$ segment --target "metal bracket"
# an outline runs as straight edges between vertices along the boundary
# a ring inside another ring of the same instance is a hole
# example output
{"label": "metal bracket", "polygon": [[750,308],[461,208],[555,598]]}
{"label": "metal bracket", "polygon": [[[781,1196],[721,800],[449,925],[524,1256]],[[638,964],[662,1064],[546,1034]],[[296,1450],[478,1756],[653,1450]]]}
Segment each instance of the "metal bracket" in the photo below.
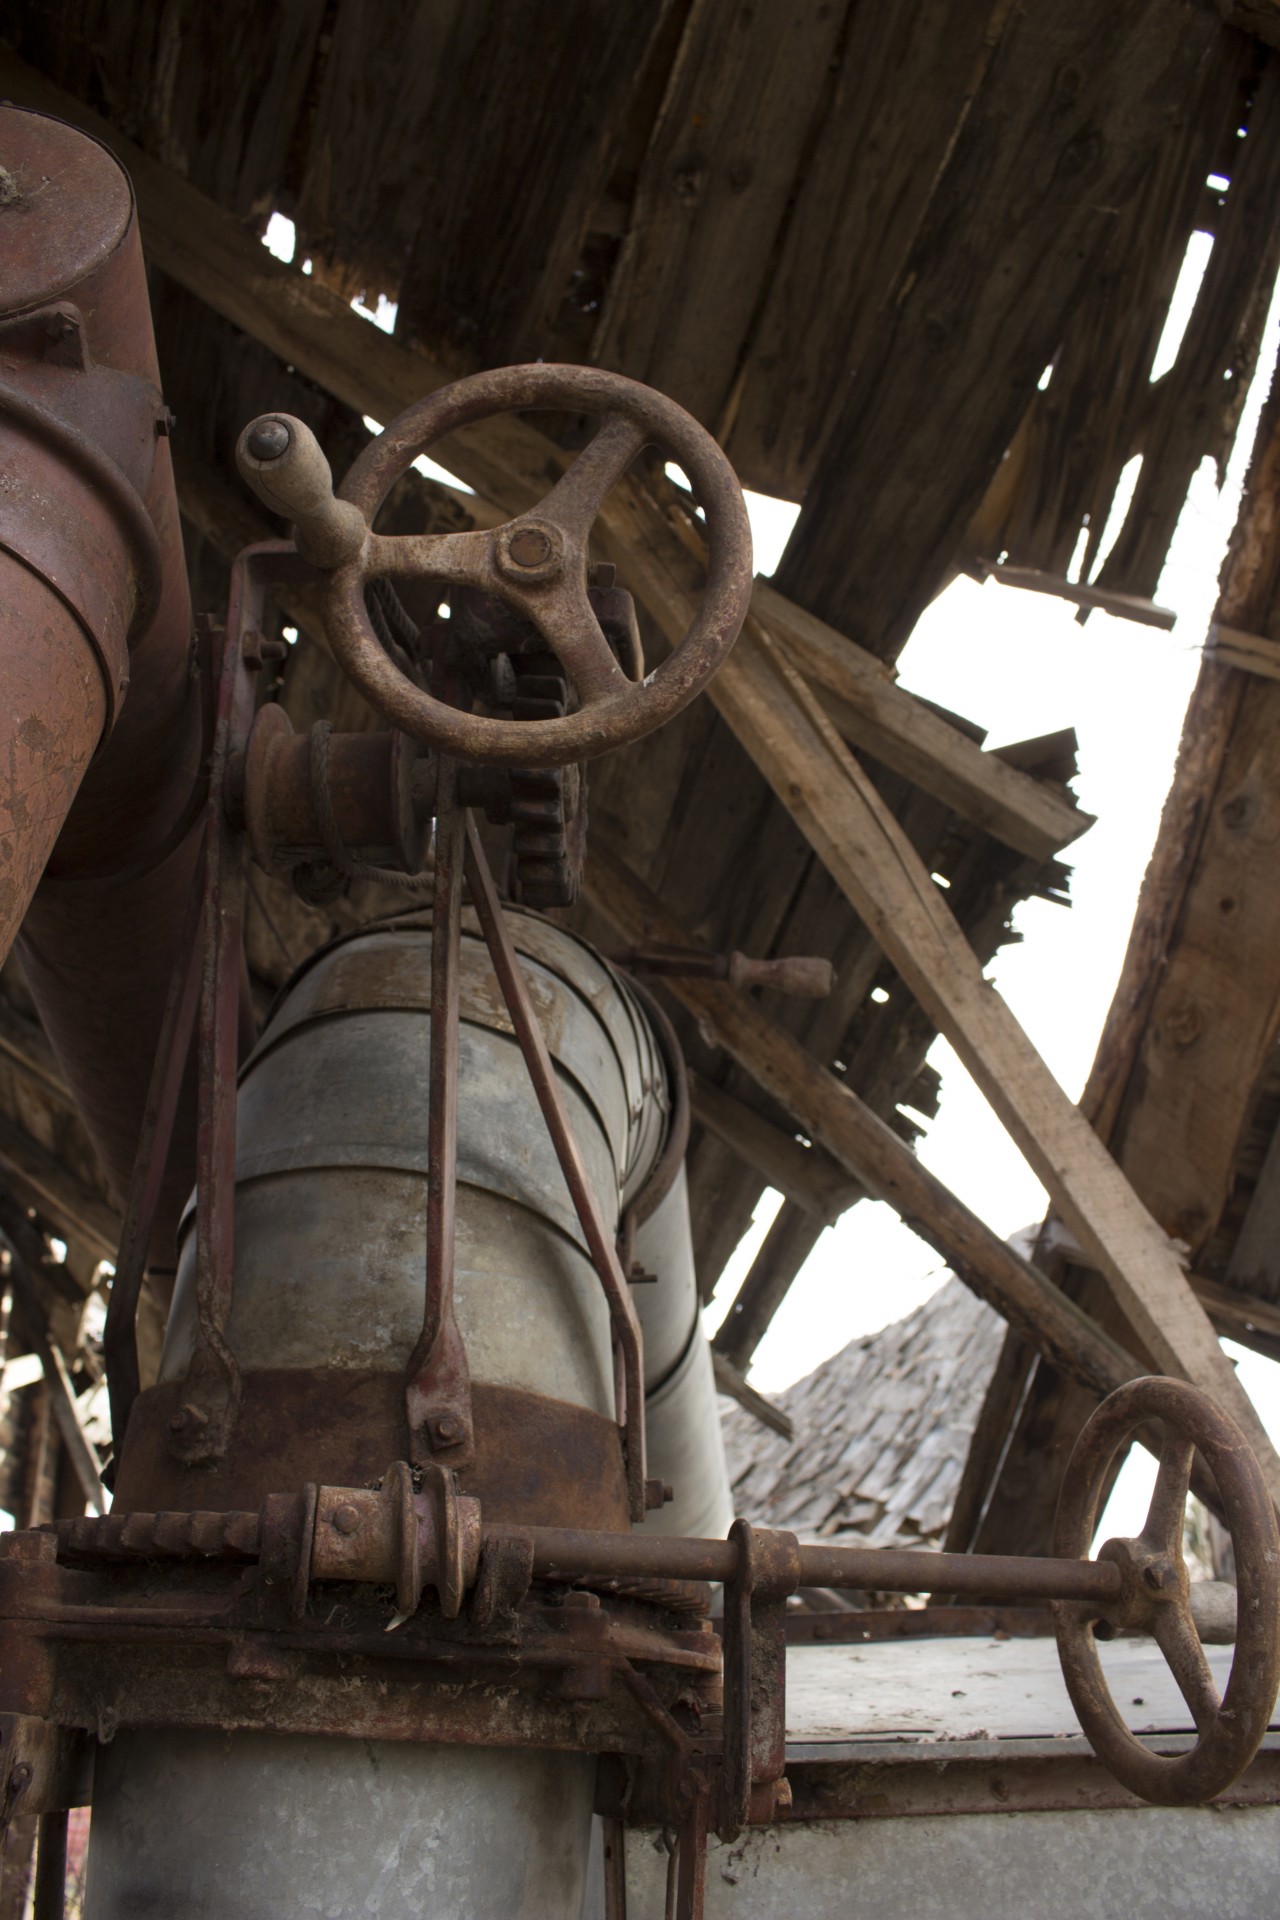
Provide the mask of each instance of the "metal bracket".
{"label": "metal bracket", "polygon": [[768,1824],[790,1809],[791,1793],[785,1778],[785,1600],[801,1583],[801,1561],[795,1534],[761,1531],[738,1519],[728,1536],[737,1548],[736,1568],[725,1588],[724,1645],[724,1764],[717,1832],[723,1840],[733,1840],[744,1825]]}

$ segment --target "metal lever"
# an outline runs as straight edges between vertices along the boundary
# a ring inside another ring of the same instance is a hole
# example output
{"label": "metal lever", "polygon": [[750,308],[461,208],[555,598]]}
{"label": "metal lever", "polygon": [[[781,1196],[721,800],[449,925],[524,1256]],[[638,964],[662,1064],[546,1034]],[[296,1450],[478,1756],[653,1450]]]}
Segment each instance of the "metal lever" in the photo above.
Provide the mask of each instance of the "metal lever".
{"label": "metal lever", "polygon": [[725,980],[738,990],[762,986],[795,996],[821,998],[831,993],[836,977],[831,962],[818,956],[790,956],[769,960],[752,958],[737,951],[724,954],[693,947],[661,943],[645,943],[612,954],[614,963],[634,972],[670,977],[698,977]]}

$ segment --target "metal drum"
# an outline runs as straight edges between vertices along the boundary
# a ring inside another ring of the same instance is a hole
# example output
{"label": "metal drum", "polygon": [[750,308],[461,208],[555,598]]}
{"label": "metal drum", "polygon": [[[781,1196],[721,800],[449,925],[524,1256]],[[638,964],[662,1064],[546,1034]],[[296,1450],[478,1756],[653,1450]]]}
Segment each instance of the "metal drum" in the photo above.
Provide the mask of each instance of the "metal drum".
{"label": "metal drum", "polygon": [[[162,1438],[195,1342],[195,1222],[189,1207],[159,1384],[137,1402],[121,1462],[120,1507],[244,1506],[309,1480],[358,1485],[405,1453],[404,1372],[423,1323],[431,919],[412,913],[329,946],[289,984],[240,1080],[236,1171],[234,1297],[227,1334],[244,1376],[240,1416],[227,1460],[198,1474],[174,1465]],[[99,1757],[86,1920],[119,1920],[148,1912],[249,1920],[275,1913],[434,1920],[466,1914],[562,1920],[581,1911],[591,1820],[593,1765],[588,1756],[262,1735],[123,1733]],[[456,1309],[473,1383],[477,1461],[458,1476],[490,1517],[626,1528],[627,1512],[614,1408],[609,1320],[604,1299],[474,918],[465,913],[461,946]],[[550,922],[510,909],[509,924],[599,1206],[610,1228],[647,1182],[663,1148],[672,1106],[665,1062],[636,995],[587,945]],[[646,1338],[652,1472],[675,1481],[678,1495],[657,1524],[722,1529],[730,1513],[708,1348],[700,1331],[683,1171],[636,1235],[636,1258],[660,1279],[635,1290]]]}

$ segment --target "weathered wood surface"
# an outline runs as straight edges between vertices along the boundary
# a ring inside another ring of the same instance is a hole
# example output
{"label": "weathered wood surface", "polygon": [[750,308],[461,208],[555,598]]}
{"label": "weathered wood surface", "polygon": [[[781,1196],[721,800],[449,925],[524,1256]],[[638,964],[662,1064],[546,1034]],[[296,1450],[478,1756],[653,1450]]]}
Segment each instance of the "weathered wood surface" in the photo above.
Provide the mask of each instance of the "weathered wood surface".
{"label": "weathered wood surface", "polygon": [[833,1224],[862,1190],[824,1150],[805,1145],[702,1076],[690,1074],[690,1098],[693,1117],[759,1172],[765,1181],[825,1225]]}
{"label": "weathered wood surface", "polygon": [[747,1370],[774,1317],[824,1231],[826,1223],[796,1203],[785,1199],[713,1341],[713,1349],[743,1373]]}
{"label": "weathered wood surface", "polygon": [[720,1394],[733,1400],[757,1423],[773,1431],[786,1440],[790,1440],[794,1434],[794,1427],[789,1415],[750,1384],[736,1367],[721,1354],[713,1349],[712,1357],[716,1388]]}
{"label": "weathered wood surface", "polygon": [[839,1544],[932,1546],[941,1544],[997,1347],[999,1324],[989,1309],[954,1281],[910,1315],[853,1342],[777,1397],[796,1430],[791,1443],[765,1435],[744,1415],[731,1409],[724,1420],[727,1456],[736,1511],[750,1521]]}
{"label": "weathered wood surface", "polygon": [[938,889],[825,716],[750,621],[734,657],[738,668],[730,688],[720,687],[720,704],[732,703],[731,719],[841,885],[922,1006],[951,1041],[1080,1243],[1097,1262],[1141,1341],[1163,1370],[1194,1381],[1217,1397],[1249,1433],[1280,1497],[1280,1462],[1159,1225],[1150,1216],[1077,1108],[1064,1095],[997,994],[984,980],[980,965],[948,911]]}
{"label": "weathered wood surface", "polygon": [[822,695],[827,714],[844,737],[947,803],[959,814],[1016,849],[1045,860],[1084,833],[1093,821],[1064,789],[1046,781],[1036,781],[974,743],[923,702],[899,687],[884,664],[761,581],[753,592],[752,611],[764,627],[784,645],[793,662]]}
{"label": "weathered wood surface", "polygon": [[[1060,1291],[1016,1255],[929,1172],[894,1132],[830,1071],[819,1064],[792,1036],[769,1019],[753,1000],[716,981],[674,979],[668,985],[709,1035],[767,1090],[810,1139],[819,1143],[869,1190],[892,1205],[911,1228],[942,1254],[954,1271],[1040,1346],[1048,1345],[1068,1368],[1108,1387],[1131,1375],[1133,1363],[1115,1343],[1101,1336]],[[637,878],[597,847],[588,862],[587,889],[594,904],[629,942],[649,938],[683,941],[685,932]]]}
{"label": "weathered wood surface", "polygon": [[[1050,383],[1035,393],[964,541],[973,557],[991,559],[1007,549],[1013,560],[1061,577],[1074,557],[1082,528],[1088,530],[1079,579],[1090,579],[1125,463],[1160,433],[1172,413],[1211,458],[1223,458],[1235,431],[1224,401],[1234,403],[1235,390],[1218,375],[1206,390],[1179,381],[1176,414],[1174,388],[1167,376],[1153,389],[1150,376],[1191,230],[1215,231],[1222,201],[1205,185],[1210,174],[1233,178],[1239,156],[1238,126],[1247,122],[1258,51],[1242,38],[1226,35],[1190,82],[1176,138],[1155,143],[1142,188],[1112,219],[1109,237],[1091,273],[1086,294],[1070,310],[1053,354]],[[1218,324],[1252,338],[1258,315],[1248,315],[1260,277],[1237,305],[1219,307]],[[1113,567],[1109,584],[1149,596],[1155,587],[1117,578]],[[1237,260],[1247,277],[1257,262]]]}
{"label": "weathered wood surface", "polygon": [[[1120,9],[1107,0],[1053,0],[1052,4],[1012,9],[985,78],[953,145],[866,352],[847,386],[811,486],[823,513],[801,516],[778,576],[780,588],[878,654],[894,656],[942,579],[1046,366],[1054,357],[1068,314],[1093,274],[1119,210],[1137,192],[1154,153],[1178,137],[1179,117],[1222,28],[1191,0],[1136,0]],[[999,341],[1000,379],[989,378],[992,343]]]}
{"label": "weathered wood surface", "polygon": [[1255,367],[1280,257],[1280,226],[1274,215],[1280,192],[1280,61],[1273,55],[1264,59],[1246,106],[1248,137],[1238,142],[1225,170],[1231,182],[1215,223],[1216,239],[1192,315],[1175,363],[1159,384],[1168,388],[1169,404],[1156,410],[1134,450],[1142,452],[1143,462],[1131,507],[1097,581],[1100,587],[1121,586],[1139,593],[1155,591],[1168,546],[1192,478],[1204,457],[1214,458],[1220,471],[1233,441]]}
{"label": "weathered wood surface", "polygon": [[[1278,687],[1207,656],[1189,706],[1174,780],[1138,906],[1131,941],[1082,1105],[1103,1139],[1111,1142],[1140,1196],[1162,1203],[1203,1246],[1228,1199],[1237,1147],[1274,1044],[1277,992],[1274,936],[1267,936],[1275,886],[1257,879],[1275,865],[1264,822],[1274,811],[1273,741],[1257,727],[1259,704],[1269,704]],[[1091,1397],[1038,1363],[1019,1379],[1011,1373],[984,1417],[1012,1436],[974,1504],[985,1516],[972,1544],[992,1552],[1047,1550],[1053,1493],[1076,1435],[1092,1407]],[[1280,632],[1280,400],[1273,394],[1263,412],[1242,512],[1228,551],[1216,619],[1268,639]],[[1077,1272],[1065,1277],[1087,1307],[1124,1340],[1103,1282]],[[1170,1161],[1179,1161],[1190,1186],[1175,1192],[1167,1176]],[[1243,875],[1242,849],[1261,823],[1264,832]],[[1238,912],[1244,922],[1238,947],[1231,926]]]}

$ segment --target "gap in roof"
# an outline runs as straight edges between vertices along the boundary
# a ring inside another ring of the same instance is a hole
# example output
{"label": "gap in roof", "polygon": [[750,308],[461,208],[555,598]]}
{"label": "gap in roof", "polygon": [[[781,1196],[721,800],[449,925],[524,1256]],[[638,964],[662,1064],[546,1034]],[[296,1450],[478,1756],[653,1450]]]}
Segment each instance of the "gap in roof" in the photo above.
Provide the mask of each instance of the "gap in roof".
{"label": "gap in roof", "polygon": [[1198,229],[1190,235],[1170,303],[1165,323],[1154,357],[1149,377],[1151,382],[1157,381],[1173,367],[1192,316],[1213,248],[1213,235]]}
{"label": "gap in roof", "polygon": [[363,297],[358,297],[350,302],[352,310],[387,334],[393,334],[398,312],[398,302],[390,301],[381,292],[377,298],[376,306],[371,309],[364,302]]}
{"label": "gap in roof", "polygon": [[[412,463],[413,468],[424,476],[448,486],[458,492],[473,496],[474,490],[454,473],[424,454],[417,457]],[[383,432],[383,425],[371,416],[366,415],[361,417],[365,426],[372,435],[377,436]]]}
{"label": "gap in roof", "polygon": [[[799,504],[743,488],[743,492],[752,534],[755,574],[770,577],[777,569],[800,511]],[[668,461],[664,469],[667,478],[687,493],[694,493],[687,475],[677,463]]]}
{"label": "gap in roof", "polygon": [[296,224],[280,213],[272,212],[261,242],[273,256],[287,264],[293,263],[296,245]]}

